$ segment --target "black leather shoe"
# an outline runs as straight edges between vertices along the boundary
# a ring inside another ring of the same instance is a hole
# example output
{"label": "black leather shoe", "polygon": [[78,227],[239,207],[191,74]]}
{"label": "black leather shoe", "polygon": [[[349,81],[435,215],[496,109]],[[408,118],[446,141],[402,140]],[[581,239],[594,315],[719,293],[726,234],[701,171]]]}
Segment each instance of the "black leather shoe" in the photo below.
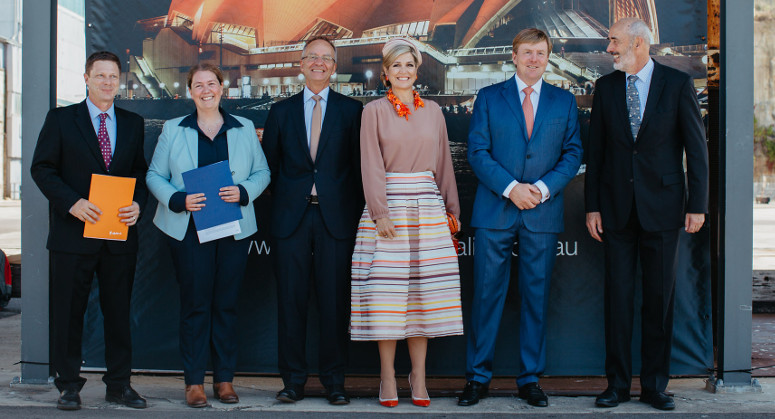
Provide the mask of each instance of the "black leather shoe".
{"label": "black leather shoe", "polygon": [[142,397],[129,385],[126,385],[117,389],[108,389],[106,392],[105,400],[109,402],[121,404],[131,408],[142,409],[147,408],[147,401]]}
{"label": "black leather shoe", "polygon": [[488,394],[488,386],[479,382],[471,380],[467,382],[462,394],[459,396],[458,403],[459,406],[471,406],[476,404],[482,399],[486,398]]}
{"label": "black leather shoe", "polygon": [[303,399],[304,397],[304,390],[302,386],[294,385],[288,385],[284,388],[277,394],[276,399],[283,402],[288,403],[294,403]]}
{"label": "black leather shoe", "polygon": [[660,410],[671,410],[675,409],[675,404],[672,397],[669,396],[663,392],[646,391],[644,390],[641,395],[640,401],[644,403],[649,404],[653,407]]}
{"label": "black leather shoe", "polygon": [[523,399],[527,400],[528,404],[538,407],[548,407],[548,398],[537,382],[532,382],[519,387],[518,392],[518,396]]}
{"label": "black leather shoe", "polygon": [[340,385],[334,385],[327,388],[327,393],[326,397],[330,404],[335,405],[346,405],[350,403],[350,399],[345,391],[344,386]]}
{"label": "black leather shoe", "polygon": [[58,399],[57,404],[57,408],[61,410],[79,410],[81,407],[81,400],[79,395],[79,391],[66,389],[67,390],[62,391]]}
{"label": "black leather shoe", "polygon": [[616,407],[621,403],[630,401],[630,393],[629,389],[619,389],[612,387],[608,387],[604,392],[597,396],[595,403],[597,407]]}

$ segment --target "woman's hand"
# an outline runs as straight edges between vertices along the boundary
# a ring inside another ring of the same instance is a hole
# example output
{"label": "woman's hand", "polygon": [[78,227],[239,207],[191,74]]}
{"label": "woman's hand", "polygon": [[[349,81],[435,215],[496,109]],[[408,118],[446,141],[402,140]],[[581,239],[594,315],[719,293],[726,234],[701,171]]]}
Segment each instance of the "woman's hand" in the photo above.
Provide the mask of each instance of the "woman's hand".
{"label": "woman's hand", "polygon": [[385,238],[392,239],[396,237],[396,233],[395,228],[391,220],[387,217],[383,217],[376,220],[376,227],[378,235]]}
{"label": "woman's hand", "polygon": [[240,192],[239,187],[235,186],[228,186],[220,188],[219,195],[223,201],[230,203],[238,203],[240,200]]}
{"label": "woman's hand", "polygon": [[185,210],[192,212],[201,210],[206,205],[203,203],[206,199],[204,193],[198,193],[194,194],[187,194],[185,201]]}

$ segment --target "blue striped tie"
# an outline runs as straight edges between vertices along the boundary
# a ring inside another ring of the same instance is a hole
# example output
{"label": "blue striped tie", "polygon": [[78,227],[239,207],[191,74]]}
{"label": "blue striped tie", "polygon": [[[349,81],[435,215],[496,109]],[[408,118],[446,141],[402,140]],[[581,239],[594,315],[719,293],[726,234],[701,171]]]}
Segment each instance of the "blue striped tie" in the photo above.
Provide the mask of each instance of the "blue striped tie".
{"label": "blue striped tie", "polygon": [[639,78],[635,75],[628,76],[628,81],[626,91],[626,99],[630,124],[633,140],[636,140],[641,123],[640,104],[639,93],[635,85],[635,83]]}

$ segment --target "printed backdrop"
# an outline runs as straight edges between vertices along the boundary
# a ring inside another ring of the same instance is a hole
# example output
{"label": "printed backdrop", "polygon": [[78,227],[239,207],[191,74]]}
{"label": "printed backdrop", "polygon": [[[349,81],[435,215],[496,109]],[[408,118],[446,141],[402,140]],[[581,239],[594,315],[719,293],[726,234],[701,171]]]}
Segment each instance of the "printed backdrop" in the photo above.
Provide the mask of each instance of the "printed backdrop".
{"label": "printed backdrop", "polygon": [[[472,293],[473,231],[467,228],[477,182],[466,160],[466,139],[471,109],[478,89],[512,76],[511,40],[524,27],[537,27],[549,32],[555,45],[544,80],[576,94],[585,145],[595,79],[613,70],[611,57],[605,53],[607,29],[618,17],[638,15],[650,25],[655,41],[652,52],[656,60],[693,75],[701,103],[706,107],[706,2],[698,0],[435,0],[325,0],[312,2],[301,0],[191,0],[125,1],[89,0],[86,4],[87,54],[103,48],[117,53],[123,61],[119,105],[146,117],[145,156],[149,163],[164,121],[194,111],[184,81],[189,67],[201,60],[217,64],[224,70],[226,82],[223,107],[229,112],[250,118],[261,131],[270,105],[302,90],[304,81],[299,69],[302,41],[321,33],[337,40],[338,68],[331,87],[366,103],[385,94],[378,82],[382,44],[392,36],[407,35],[419,40],[424,58],[416,88],[444,108],[462,204],[464,235],[459,259],[465,324],[468,328]],[[604,371],[603,292],[603,247],[588,236],[584,223],[583,187],[584,166],[565,190],[565,231],[559,238],[550,298],[547,375],[602,375]],[[145,370],[182,370],[178,347],[179,291],[165,238],[151,222],[157,202],[151,197],[139,224],[140,248],[132,301],[133,368]],[[676,318],[672,374],[704,374],[713,366],[709,240],[707,229],[695,235],[681,235],[676,294]],[[268,232],[269,195],[255,201],[259,230],[251,239],[250,256],[240,300],[239,372],[277,373],[277,299]],[[514,268],[493,366],[497,375],[516,375],[518,367],[519,281]],[[465,336],[431,340],[427,366],[429,374],[463,376],[465,368]],[[84,365],[89,368],[104,368],[103,329],[95,281],[84,333]],[[349,373],[376,374],[379,370],[377,346],[373,343],[351,343]],[[316,372],[318,328],[315,307],[311,304],[308,339],[310,372]],[[635,372],[639,370],[639,305],[636,301]],[[398,352],[399,372],[408,372],[408,355],[403,345]],[[518,246],[515,242],[513,262],[518,261]]]}

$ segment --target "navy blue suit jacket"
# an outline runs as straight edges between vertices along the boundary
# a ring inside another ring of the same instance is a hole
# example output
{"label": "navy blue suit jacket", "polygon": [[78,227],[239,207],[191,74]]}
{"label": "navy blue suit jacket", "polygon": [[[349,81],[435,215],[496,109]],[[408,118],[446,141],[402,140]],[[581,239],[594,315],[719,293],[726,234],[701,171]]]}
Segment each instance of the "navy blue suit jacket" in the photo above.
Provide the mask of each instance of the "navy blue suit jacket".
{"label": "navy blue suit jacket", "polygon": [[362,103],[330,90],[328,98],[316,158],[313,163],[310,155],[304,118],[303,92],[276,103],[271,108],[264,129],[262,144],[271,170],[272,215],[271,234],[278,238],[287,238],[295,231],[301,220],[307,206],[307,198],[314,182],[318,196],[320,210],[326,227],[330,234],[338,239],[350,239],[355,237],[360,216],[364,206],[360,167],[360,126],[362,110]]}
{"label": "navy blue suit jacket", "polygon": [[568,92],[544,82],[541,89],[532,135],[528,141],[523,110],[519,98],[516,80],[512,77],[505,81],[481,89],[475,102],[468,138],[468,160],[479,181],[470,225],[477,228],[505,229],[513,226],[520,211],[511,200],[503,196],[504,189],[514,180],[532,184],[541,179],[549,190],[550,198],[533,209],[521,211],[525,227],[530,231],[544,233],[558,233],[563,231],[563,189],[577,173],[581,163],[582,149],[579,132],[578,113],[575,97]]}

